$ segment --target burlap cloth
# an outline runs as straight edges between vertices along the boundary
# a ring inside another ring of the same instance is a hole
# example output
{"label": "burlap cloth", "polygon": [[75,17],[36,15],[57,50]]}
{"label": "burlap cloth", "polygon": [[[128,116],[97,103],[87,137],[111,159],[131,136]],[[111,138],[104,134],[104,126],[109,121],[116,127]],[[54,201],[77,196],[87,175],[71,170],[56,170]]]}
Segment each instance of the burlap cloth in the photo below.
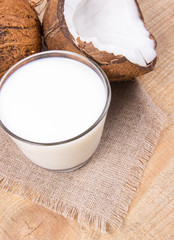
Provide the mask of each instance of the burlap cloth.
{"label": "burlap cloth", "polygon": [[[88,163],[80,169],[69,173],[59,173],[43,169],[30,162],[20,151],[0,127],[0,187],[13,193],[20,195],[57,212],[68,218],[76,218],[79,223],[86,225],[90,223],[94,228],[101,231],[105,231],[108,225],[117,228],[121,226],[127,213],[132,200],[138,187],[146,164],[153,152],[159,138],[165,118],[165,116],[161,111],[151,100],[137,81],[132,82],[112,83],[112,100],[101,142],[96,152]],[[169,24],[172,25],[172,21],[163,21],[166,16],[172,16],[172,1],[155,0],[151,1],[140,1],[142,10],[145,11],[149,19],[145,19],[149,24],[150,28],[156,29],[154,36],[160,43],[165,42],[164,38],[165,30]],[[157,79],[168,75],[158,63],[154,73],[150,73],[145,76],[144,80],[154,77]],[[168,39],[167,46],[163,45],[163,51],[159,52],[163,62],[167,61],[169,65],[170,63],[166,55],[165,48],[170,50],[172,41]],[[149,11],[155,15],[147,13]],[[159,72],[163,72],[162,77]],[[166,8],[167,12],[163,13]]]}

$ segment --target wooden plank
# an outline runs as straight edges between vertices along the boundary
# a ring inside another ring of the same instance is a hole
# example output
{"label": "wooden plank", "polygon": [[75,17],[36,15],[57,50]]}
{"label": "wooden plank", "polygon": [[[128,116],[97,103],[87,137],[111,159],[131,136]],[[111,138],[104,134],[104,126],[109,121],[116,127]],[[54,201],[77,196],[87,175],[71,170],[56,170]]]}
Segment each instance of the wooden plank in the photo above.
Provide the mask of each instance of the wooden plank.
{"label": "wooden plank", "polygon": [[[158,0],[147,1],[143,0],[139,3],[145,19],[151,19],[151,23],[147,21],[147,26],[157,38],[158,44],[158,51],[159,59],[155,71],[138,79],[153,101],[167,114],[168,118],[164,130],[161,135],[159,142],[151,159],[148,163],[146,168],[140,185],[130,209],[128,215],[122,228],[116,231],[110,229],[108,234],[104,235],[94,231],[90,227],[86,229],[80,227],[76,220],[70,221],[59,215],[42,207],[35,204],[30,201],[0,190],[0,239],[5,240],[69,240],[122,240],[137,240],[141,239],[146,240],[174,240],[174,145],[174,88],[173,43],[174,35],[171,26],[171,19],[166,17],[166,22],[161,14],[162,11]],[[163,11],[169,13],[171,4],[164,1],[163,7]],[[157,15],[153,18],[153,14]]]}
{"label": "wooden plank", "polygon": [[[174,153],[174,138],[173,134],[174,124],[174,110],[173,106],[174,98],[174,83],[168,88],[168,81],[164,81],[158,89],[158,91],[154,91],[157,82],[143,82],[143,78],[141,83],[155,102],[168,114],[168,118],[165,129],[162,133],[160,140],[152,158],[147,165],[142,181],[125,222],[124,226],[119,230],[115,232],[111,230],[110,233],[104,236],[90,229],[84,229],[80,227],[76,220],[71,221],[44,208],[35,204],[30,201],[0,190],[0,239],[6,240],[11,239],[20,239],[24,240],[33,239],[54,239],[72,239],[70,240],[87,239],[91,240],[98,239],[117,239],[121,240],[132,239],[150,239],[167,240],[174,239]],[[158,93],[163,92],[162,96]],[[169,96],[166,100],[165,96]]]}

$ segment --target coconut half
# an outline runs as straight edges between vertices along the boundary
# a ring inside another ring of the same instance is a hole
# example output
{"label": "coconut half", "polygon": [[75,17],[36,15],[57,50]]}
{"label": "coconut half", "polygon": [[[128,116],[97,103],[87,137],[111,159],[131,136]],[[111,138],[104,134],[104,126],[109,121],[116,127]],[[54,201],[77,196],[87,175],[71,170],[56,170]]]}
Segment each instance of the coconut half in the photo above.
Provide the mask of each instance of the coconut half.
{"label": "coconut half", "polygon": [[46,9],[43,21],[43,29],[45,42],[49,50],[50,49],[57,49],[68,50],[80,53],[96,61],[104,70],[111,81],[120,80],[127,80],[146,73],[153,70],[156,60],[156,42],[151,34],[147,30],[144,24],[142,15],[138,3],[134,0],[84,0],[50,0]]}

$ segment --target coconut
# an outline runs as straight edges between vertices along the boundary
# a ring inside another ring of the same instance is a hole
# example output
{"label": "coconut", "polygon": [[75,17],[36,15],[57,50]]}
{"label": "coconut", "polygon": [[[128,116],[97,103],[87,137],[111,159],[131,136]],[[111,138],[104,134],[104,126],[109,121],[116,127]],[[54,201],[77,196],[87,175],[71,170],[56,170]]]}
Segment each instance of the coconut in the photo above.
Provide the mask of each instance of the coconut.
{"label": "coconut", "polygon": [[29,4],[27,0],[0,0],[0,17],[1,21],[0,26],[0,77],[15,63],[21,59],[29,55],[39,52],[41,49],[41,29],[40,22],[34,9]]}
{"label": "coconut", "polygon": [[148,31],[145,26],[142,14],[138,5],[137,1],[133,0],[82,0],[49,0],[43,19],[43,31],[46,47],[51,50],[56,49],[73,51],[84,55],[93,60],[101,66],[111,81],[130,79],[149,72],[154,68],[156,61],[156,42],[153,36]]}

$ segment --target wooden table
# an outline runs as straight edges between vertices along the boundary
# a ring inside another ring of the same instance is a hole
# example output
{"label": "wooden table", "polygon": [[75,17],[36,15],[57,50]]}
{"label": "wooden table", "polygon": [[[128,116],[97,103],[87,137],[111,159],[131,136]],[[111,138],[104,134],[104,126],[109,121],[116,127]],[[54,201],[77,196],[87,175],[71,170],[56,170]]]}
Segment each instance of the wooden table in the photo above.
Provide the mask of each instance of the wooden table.
{"label": "wooden table", "polygon": [[31,201],[22,199],[22,198],[0,190],[0,240],[77,240],[112,239],[117,240],[136,239],[151,240],[149,239],[170,240],[174,239],[174,133],[174,82],[170,88],[168,81],[160,82],[161,86],[157,87],[156,82],[142,81],[142,84],[157,105],[161,107],[168,115],[168,119],[164,130],[162,133],[155,151],[145,170],[144,175],[123,227],[117,231],[113,231],[106,235],[101,235],[91,229],[84,229],[80,227],[76,220],[70,221],[59,215],[33,203]]}
{"label": "wooden table", "polygon": [[[124,223],[122,228],[115,231],[111,230],[108,234],[104,235],[94,231],[90,227],[87,229],[80,227],[76,220],[71,221],[30,201],[1,190],[0,191],[0,240],[94,240],[98,239],[107,240],[152,240],[174,240],[174,73],[174,66],[172,69],[172,61],[173,57],[172,52],[174,48],[171,48],[173,39],[172,29],[168,28],[168,41],[163,36],[166,31],[158,31],[163,23],[163,18],[159,23],[157,15],[155,25],[149,25],[150,29],[157,38],[160,58],[154,72],[140,78],[139,81],[155,103],[167,114],[168,118],[166,124],[154,153],[145,170],[142,180]],[[145,19],[148,19],[152,11],[163,11],[156,7],[157,1],[153,0],[151,2],[152,8],[149,9],[145,1],[140,1],[145,4],[140,5],[143,11]],[[166,61],[165,55],[169,56],[170,61]],[[165,26],[167,28],[167,22]],[[165,58],[165,64],[163,61]]]}

